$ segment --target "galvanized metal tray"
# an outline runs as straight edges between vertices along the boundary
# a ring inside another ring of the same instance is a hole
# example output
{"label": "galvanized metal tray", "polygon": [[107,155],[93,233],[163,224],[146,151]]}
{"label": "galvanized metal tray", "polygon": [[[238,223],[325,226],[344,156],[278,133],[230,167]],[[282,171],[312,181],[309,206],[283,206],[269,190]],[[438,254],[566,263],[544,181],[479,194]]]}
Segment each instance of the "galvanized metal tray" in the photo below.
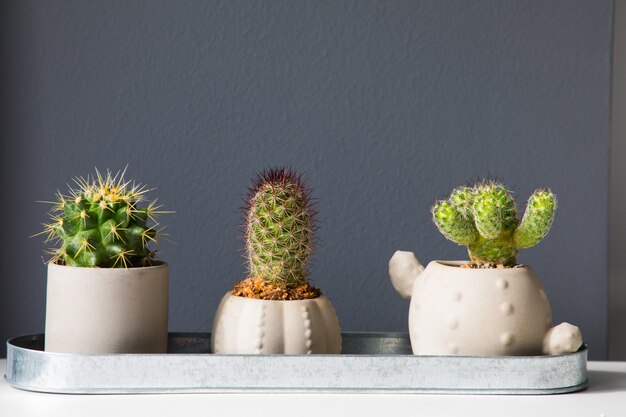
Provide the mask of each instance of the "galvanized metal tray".
{"label": "galvanized metal tray", "polygon": [[578,391],[586,387],[587,348],[585,344],[577,353],[553,356],[481,357],[442,356],[412,356],[408,335],[403,333],[343,333],[343,353],[339,355],[224,355],[210,354],[210,333],[170,333],[168,354],[129,354],[87,355],[48,353],[43,351],[44,335],[40,334],[14,338],[8,341],[6,379],[14,387],[27,390],[54,393],[89,394],[245,392],[329,392],[436,393],[469,394],[552,394]]}

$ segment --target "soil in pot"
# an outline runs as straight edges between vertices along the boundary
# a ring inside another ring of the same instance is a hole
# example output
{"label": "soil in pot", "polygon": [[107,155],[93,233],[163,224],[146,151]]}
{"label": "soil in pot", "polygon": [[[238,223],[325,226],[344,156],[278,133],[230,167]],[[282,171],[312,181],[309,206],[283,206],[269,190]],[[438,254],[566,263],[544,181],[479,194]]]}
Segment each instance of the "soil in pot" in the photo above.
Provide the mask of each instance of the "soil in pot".
{"label": "soil in pot", "polygon": [[270,300],[303,300],[316,298],[322,295],[321,291],[307,283],[305,283],[295,286],[291,286],[268,283],[261,278],[251,277],[236,284],[234,288],[231,292],[232,295],[237,296],[257,299]]}
{"label": "soil in pot", "polygon": [[525,266],[522,264],[516,264],[511,266],[502,264],[490,263],[474,263],[468,262],[459,266],[460,268],[473,269],[505,269],[518,268],[522,268]]}

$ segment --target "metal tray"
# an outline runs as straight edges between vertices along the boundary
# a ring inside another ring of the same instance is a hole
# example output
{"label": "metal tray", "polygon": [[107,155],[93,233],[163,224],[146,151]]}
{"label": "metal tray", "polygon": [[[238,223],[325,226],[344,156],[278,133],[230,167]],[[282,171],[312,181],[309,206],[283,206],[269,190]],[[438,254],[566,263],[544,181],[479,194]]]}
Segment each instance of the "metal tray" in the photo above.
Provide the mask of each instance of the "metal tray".
{"label": "metal tray", "polygon": [[14,387],[27,390],[54,393],[93,394],[172,393],[241,392],[324,392],[440,393],[461,394],[552,394],[578,391],[586,387],[587,348],[585,344],[577,353],[552,356],[480,357],[444,356],[412,356],[408,335],[404,333],[343,333],[343,353],[339,355],[222,355],[210,354],[210,333],[169,333],[168,354],[125,354],[91,355],[48,353],[43,351],[44,338],[42,334],[13,338],[8,341],[6,379]]}

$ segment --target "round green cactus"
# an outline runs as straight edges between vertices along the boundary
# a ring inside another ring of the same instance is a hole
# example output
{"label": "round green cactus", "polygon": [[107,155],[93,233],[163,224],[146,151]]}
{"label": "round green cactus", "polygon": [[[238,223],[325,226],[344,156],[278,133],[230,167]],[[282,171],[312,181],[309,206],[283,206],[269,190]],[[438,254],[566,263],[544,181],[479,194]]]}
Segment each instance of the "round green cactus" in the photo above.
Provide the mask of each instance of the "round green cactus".
{"label": "round green cactus", "polygon": [[452,193],[449,199],[436,203],[432,210],[433,220],[443,235],[448,239],[460,245],[467,246],[471,261],[475,263],[488,263],[503,264],[508,266],[515,265],[518,248],[527,248],[535,245],[544,238],[552,225],[557,205],[556,196],[548,190],[536,190],[530,198],[521,223],[517,217],[515,201],[508,190],[501,184],[491,181],[477,183],[474,187],[458,187]]}
{"label": "round green cactus", "polygon": [[103,177],[96,169],[96,175],[92,178],[75,178],[76,188],[70,188],[68,196],[57,192],[57,199],[50,214],[52,221],[44,226],[44,231],[40,233],[46,235],[46,242],[55,241],[60,242],[60,247],[51,250],[51,262],[80,267],[121,267],[125,268],[150,265],[155,254],[147,248],[147,243],[156,241],[158,233],[156,217],[166,212],[160,210],[155,201],[142,206],[145,195],[149,190],[143,186],[124,180],[124,172],[113,175],[109,172]]}
{"label": "round green cactus", "polygon": [[312,237],[314,226],[314,214],[310,200],[310,191],[304,186],[300,175],[289,169],[279,168],[265,171],[260,174],[250,191],[246,214],[245,236],[249,271],[252,278],[262,278],[266,283],[294,286],[306,283],[308,262],[312,249]]}

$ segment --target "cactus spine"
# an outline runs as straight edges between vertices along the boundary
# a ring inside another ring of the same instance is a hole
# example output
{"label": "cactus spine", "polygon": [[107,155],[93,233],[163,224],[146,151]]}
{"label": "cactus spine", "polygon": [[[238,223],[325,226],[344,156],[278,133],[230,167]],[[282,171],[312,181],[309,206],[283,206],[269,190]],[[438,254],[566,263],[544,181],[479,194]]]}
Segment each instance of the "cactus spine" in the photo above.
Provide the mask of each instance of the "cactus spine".
{"label": "cactus spine", "polygon": [[306,283],[308,262],[312,249],[312,235],[314,227],[314,215],[310,200],[310,192],[304,185],[300,176],[290,169],[278,168],[261,172],[250,191],[247,207],[245,232],[248,266],[251,277],[261,278],[268,283],[291,287]]}
{"label": "cactus spine", "polygon": [[123,268],[150,265],[155,255],[147,248],[148,243],[156,241],[158,234],[156,216],[167,212],[160,211],[155,201],[142,206],[146,194],[149,190],[145,187],[124,180],[124,171],[113,175],[109,172],[103,177],[96,169],[96,176],[89,178],[75,178],[76,188],[70,187],[68,196],[57,192],[57,199],[50,214],[51,222],[44,225],[44,231],[40,233],[46,236],[46,242],[55,241],[60,242],[60,247],[51,250],[51,262],[72,266],[87,267]]}
{"label": "cactus spine", "polygon": [[515,265],[518,248],[527,248],[535,245],[543,239],[552,225],[557,205],[556,196],[549,190],[536,190],[530,198],[522,221],[518,219],[515,201],[508,190],[501,184],[491,181],[483,181],[472,187],[457,187],[447,200],[437,202],[432,209],[433,221],[444,236],[457,244],[467,246],[471,262],[478,264],[492,263],[510,266]]}

